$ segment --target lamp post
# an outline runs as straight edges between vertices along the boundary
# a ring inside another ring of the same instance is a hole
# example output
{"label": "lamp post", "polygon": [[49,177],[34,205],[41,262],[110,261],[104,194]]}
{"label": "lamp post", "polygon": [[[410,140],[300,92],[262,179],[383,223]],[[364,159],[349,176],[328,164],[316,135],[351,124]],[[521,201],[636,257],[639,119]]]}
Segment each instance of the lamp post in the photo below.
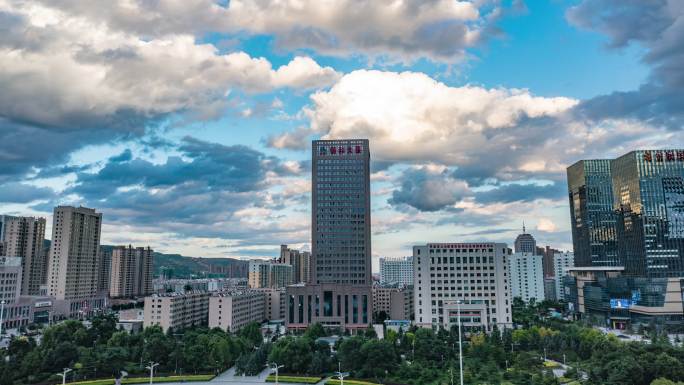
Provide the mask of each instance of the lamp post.
{"label": "lamp post", "polygon": [[0,335],[2,335],[2,330],[4,311],[5,300],[1,300],[3,301],[0,301]]}
{"label": "lamp post", "polygon": [[154,368],[159,365],[159,363],[155,363],[151,361],[150,363],[151,364],[145,367],[149,370],[150,370],[150,379],[149,383],[150,385],[154,382],[153,381]]}
{"label": "lamp post", "polygon": [[457,300],[456,305],[457,303],[457,310],[458,314],[457,318],[459,338],[459,357],[460,379],[460,385],[463,385],[463,371],[462,348],[462,343],[461,320],[461,310],[460,303],[461,305],[461,300]]}
{"label": "lamp post", "polygon": [[338,370],[336,373],[338,377],[340,380],[340,385],[344,385],[343,381],[345,377],[347,377],[351,374],[348,372],[341,372],[341,364],[342,363],[338,362]]}
{"label": "lamp post", "polygon": [[275,362],[271,364],[274,365],[270,368],[275,371],[275,385],[276,385],[280,384],[278,382],[279,369],[284,367],[284,365],[279,365]]}
{"label": "lamp post", "polygon": [[66,376],[68,372],[72,371],[72,369],[68,368],[64,368],[63,373],[58,373],[58,375],[62,377],[62,385],[65,385],[66,381]]}

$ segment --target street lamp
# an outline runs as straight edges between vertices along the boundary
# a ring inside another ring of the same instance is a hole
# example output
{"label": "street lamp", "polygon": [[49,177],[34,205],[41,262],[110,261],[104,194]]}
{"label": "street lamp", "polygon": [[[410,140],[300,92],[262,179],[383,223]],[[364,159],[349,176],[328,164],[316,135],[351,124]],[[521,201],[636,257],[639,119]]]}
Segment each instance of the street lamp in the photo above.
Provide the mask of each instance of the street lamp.
{"label": "street lamp", "polygon": [[150,370],[150,379],[149,383],[150,385],[154,382],[153,381],[154,368],[159,365],[159,363],[155,363],[151,361],[150,363],[151,364],[145,367],[149,370]]}
{"label": "street lamp", "polygon": [[[68,372],[72,371],[72,369],[68,368],[64,368],[63,373],[58,373],[58,375],[62,377],[62,385],[65,385],[66,381],[66,376]],[[4,301],[3,302],[4,304]]]}
{"label": "street lamp", "polygon": [[284,365],[279,365],[275,362],[271,364],[274,365],[270,368],[275,371],[275,384],[278,385],[278,381],[279,369],[284,367]]}
{"label": "street lamp", "polygon": [[343,381],[345,377],[347,377],[351,374],[348,372],[341,372],[341,364],[342,363],[338,362],[338,370],[336,373],[338,377],[340,380],[340,385],[344,385]]}
{"label": "street lamp", "polygon": [[458,312],[457,321],[458,325],[459,343],[459,356],[460,378],[460,385],[463,385],[463,371],[462,348],[462,343],[461,320],[461,310],[460,303],[461,305],[461,300],[457,300],[456,302],[457,306],[457,314]]}
{"label": "street lamp", "polygon": [[1,300],[3,301],[0,301],[0,335],[2,335],[3,316],[4,310],[5,300]]}

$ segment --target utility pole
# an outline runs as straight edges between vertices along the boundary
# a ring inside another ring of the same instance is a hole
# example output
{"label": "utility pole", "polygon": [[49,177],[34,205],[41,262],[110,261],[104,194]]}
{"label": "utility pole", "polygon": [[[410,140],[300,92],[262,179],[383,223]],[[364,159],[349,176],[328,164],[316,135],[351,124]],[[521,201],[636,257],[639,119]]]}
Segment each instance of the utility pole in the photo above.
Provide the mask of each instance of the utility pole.
{"label": "utility pole", "polygon": [[338,362],[338,370],[336,373],[338,377],[340,380],[340,385],[344,385],[343,381],[345,377],[347,377],[351,374],[348,372],[341,372],[341,364],[342,363]]}
{"label": "utility pole", "polygon": [[[66,381],[66,377],[67,373],[68,373],[73,370],[69,368],[64,368],[63,373],[58,373],[58,375],[62,377],[62,385],[65,385]],[[3,302],[4,304],[4,301]]]}
{"label": "utility pole", "polygon": [[149,384],[152,385],[153,383],[154,368],[159,365],[159,363],[155,363],[151,361],[150,363],[151,364],[145,367],[149,370],[150,370],[150,377]]}

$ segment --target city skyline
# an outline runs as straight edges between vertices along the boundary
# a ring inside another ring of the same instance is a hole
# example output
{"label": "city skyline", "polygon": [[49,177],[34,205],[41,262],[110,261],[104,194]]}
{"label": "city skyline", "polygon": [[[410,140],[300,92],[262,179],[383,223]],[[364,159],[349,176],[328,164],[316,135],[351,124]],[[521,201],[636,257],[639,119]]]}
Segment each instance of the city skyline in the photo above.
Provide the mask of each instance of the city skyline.
{"label": "city skyline", "polygon": [[[613,158],[636,149],[683,148],[681,111],[676,102],[682,99],[681,70],[675,37],[682,11],[664,4],[646,12],[634,3],[618,18],[603,1],[486,4],[434,2],[419,11],[408,5],[392,9],[367,3],[361,13],[346,12],[349,6],[319,7],[313,2],[305,15],[288,6],[250,5],[242,9],[207,1],[199,6],[134,5],[134,11],[115,1],[102,10],[65,4],[0,2],[0,9],[10,22],[0,50],[7,65],[0,70],[0,79],[8,88],[0,97],[0,161],[0,214],[45,217],[48,237],[52,232],[52,209],[60,204],[95,208],[103,215],[102,244],[145,244],[159,251],[206,257],[278,257],[281,243],[297,249],[310,247],[310,140],[368,137],[372,149],[373,270],[377,271],[378,258],[410,256],[412,245],[454,239],[465,241],[491,240],[512,245],[523,219],[539,244],[572,251],[565,168],[582,159]],[[632,30],[630,15],[642,15],[651,29],[644,35]],[[359,26],[355,32],[337,27],[343,24]],[[300,27],[312,34],[310,38],[300,36]]]}

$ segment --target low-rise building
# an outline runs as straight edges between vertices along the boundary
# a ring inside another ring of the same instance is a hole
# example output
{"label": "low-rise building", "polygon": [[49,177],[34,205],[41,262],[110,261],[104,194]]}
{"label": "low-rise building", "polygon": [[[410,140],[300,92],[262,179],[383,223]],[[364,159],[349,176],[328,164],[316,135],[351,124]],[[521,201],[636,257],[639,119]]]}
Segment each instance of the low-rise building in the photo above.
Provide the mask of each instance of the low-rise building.
{"label": "low-rise building", "polygon": [[262,322],[264,318],[266,299],[266,295],[263,291],[249,290],[243,291],[219,292],[212,295],[209,299],[209,328],[218,327],[229,332],[236,332],[251,322]]}
{"label": "low-rise building", "polygon": [[194,326],[206,325],[208,317],[210,293],[199,291],[190,291],[183,293],[171,292],[173,293],[154,294],[145,298],[144,313],[144,327],[159,325],[164,331],[173,330],[179,330]]}
{"label": "low-rise building", "polygon": [[285,288],[261,288],[257,289],[251,289],[263,293],[265,297],[264,319],[271,321],[280,320],[284,320],[285,316]]}
{"label": "low-rise building", "polygon": [[377,315],[383,311],[388,319],[399,320],[408,320],[413,319],[413,288],[410,286],[397,285],[391,286],[382,286],[378,285],[373,287],[373,308]]}

